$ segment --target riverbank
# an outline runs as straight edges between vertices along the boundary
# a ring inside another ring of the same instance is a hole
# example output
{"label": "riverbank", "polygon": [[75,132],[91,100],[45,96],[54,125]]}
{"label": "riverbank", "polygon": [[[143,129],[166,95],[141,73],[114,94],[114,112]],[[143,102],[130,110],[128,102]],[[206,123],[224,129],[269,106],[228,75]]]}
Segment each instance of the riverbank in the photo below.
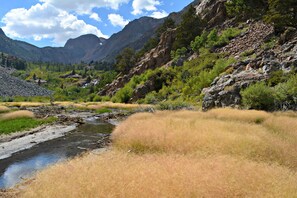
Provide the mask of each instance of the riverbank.
{"label": "riverbank", "polygon": [[69,126],[63,125],[57,124],[59,125],[47,126],[43,126],[33,130],[25,132],[22,132],[1,138],[0,139],[1,143],[0,144],[0,160],[9,157],[13,154],[20,151],[28,149],[34,146],[43,142],[58,138],[63,136],[67,133],[74,130],[77,126],[77,124],[73,124]]}

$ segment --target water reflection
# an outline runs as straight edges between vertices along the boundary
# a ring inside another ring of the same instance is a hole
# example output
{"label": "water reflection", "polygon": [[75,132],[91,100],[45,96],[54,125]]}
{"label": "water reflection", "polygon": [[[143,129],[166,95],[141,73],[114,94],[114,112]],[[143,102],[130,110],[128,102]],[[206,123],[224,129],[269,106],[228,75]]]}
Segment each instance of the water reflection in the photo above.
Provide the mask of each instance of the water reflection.
{"label": "water reflection", "polygon": [[110,134],[114,127],[113,125],[107,123],[103,123],[94,119],[89,119],[87,123],[80,126],[75,130],[67,134],[66,136],[51,140],[37,145],[29,149],[16,153],[10,157],[0,160],[0,188],[7,188],[12,187],[16,184],[20,182],[23,178],[27,178],[32,176],[35,172],[44,168],[47,166],[54,164],[60,160],[64,160],[78,155],[89,150],[96,149],[100,146],[97,142],[103,139],[106,135]]}
{"label": "water reflection", "polygon": [[27,178],[33,174],[37,171],[42,169],[52,164],[56,163],[60,160],[62,160],[66,158],[66,157],[62,155],[52,154],[41,154],[37,156],[36,156],[24,161],[11,164],[0,178],[0,188],[8,188],[13,186],[19,182],[23,179]]}

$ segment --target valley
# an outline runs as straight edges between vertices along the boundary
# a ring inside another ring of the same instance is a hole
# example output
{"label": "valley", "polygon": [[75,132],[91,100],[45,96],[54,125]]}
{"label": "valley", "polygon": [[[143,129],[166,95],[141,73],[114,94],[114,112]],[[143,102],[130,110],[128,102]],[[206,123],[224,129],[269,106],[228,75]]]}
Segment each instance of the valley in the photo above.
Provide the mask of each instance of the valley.
{"label": "valley", "polygon": [[11,39],[0,28],[0,197],[149,197],[295,197],[297,193],[296,151],[297,121],[297,5],[294,0],[279,1],[275,0],[195,0],[180,11],[161,18],[144,16],[126,23],[122,30],[106,39],[90,34],[68,39],[63,47],[37,47],[22,41]]}

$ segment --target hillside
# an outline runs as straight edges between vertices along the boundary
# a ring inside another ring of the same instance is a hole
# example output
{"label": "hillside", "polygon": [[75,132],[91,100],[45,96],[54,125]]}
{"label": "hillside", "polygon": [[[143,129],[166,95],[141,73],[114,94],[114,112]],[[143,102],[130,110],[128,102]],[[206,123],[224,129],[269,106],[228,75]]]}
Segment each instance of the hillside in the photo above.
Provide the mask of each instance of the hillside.
{"label": "hillside", "polygon": [[[277,19],[278,13],[283,13],[283,8],[273,8],[276,4],[266,1],[249,4],[247,0],[245,5],[230,4],[226,1],[206,0],[188,7],[188,11],[182,15],[181,22],[175,29],[169,29],[161,35],[159,44],[155,48],[148,52],[127,72],[123,71],[122,75],[109,84],[98,93],[102,95],[108,95],[114,102],[137,102],[158,104],[164,101],[175,101],[180,103],[201,104],[203,109],[206,110],[217,107],[243,107],[268,110],[287,109],[297,110],[297,78],[296,74],[297,52],[296,44],[297,40],[296,19],[297,5],[292,2],[290,11],[287,15],[287,22],[281,22]],[[242,9],[242,12],[234,13],[236,9]],[[262,12],[261,17],[255,12]],[[269,12],[276,12],[275,16]]]}
{"label": "hillside", "polygon": [[0,97],[4,97],[23,96],[49,96],[53,93],[52,92],[38,86],[39,85],[29,83],[18,78],[11,76],[4,68],[0,67]]}

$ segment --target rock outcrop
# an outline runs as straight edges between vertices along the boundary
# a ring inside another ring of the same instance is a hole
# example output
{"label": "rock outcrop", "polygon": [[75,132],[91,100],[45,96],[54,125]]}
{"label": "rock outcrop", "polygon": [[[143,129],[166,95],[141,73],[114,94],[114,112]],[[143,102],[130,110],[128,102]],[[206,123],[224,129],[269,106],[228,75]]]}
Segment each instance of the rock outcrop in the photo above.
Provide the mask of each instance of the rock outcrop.
{"label": "rock outcrop", "polygon": [[201,17],[202,20],[207,22],[208,27],[213,27],[223,23],[226,19],[227,18],[227,14],[225,6],[225,2],[228,0],[204,0],[196,7],[196,11],[197,15]]}
{"label": "rock outcrop", "polygon": [[105,95],[112,96],[121,88],[127,83],[129,82],[134,75],[139,75],[143,73],[147,70],[150,69],[154,69],[162,66],[169,62],[171,58],[170,54],[172,47],[172,45],[175,39],[176,35],[176,29],[171,29],[162,34],[160,41],[160,42],[157,47],[153,49],[149,52],[145,54],[144,58],[137,63],[135,68],[134,68],[127,74],[119,77],[110,84],[106,85],[103,89],[99,94],[101,95]]}
{"label": "rock outcrop", "polygon": [[[278,45],[271,49],[266,50],[259,47],[266,37],[270,35],[272,29],[262,24],[260,26],[264,27],[267,31],[262,33],[262,35],[256,35],[251,30],[248,34],[256,36],[258,39],[263,38],[260,40],[253,38],[244,38],[254,40],[251,47],[253,47],[253,53],[255,53],[256,58],[250,58],[244,61],[240,61],[236,64],[231,66],[233,72],[230,74],[226,74],[219,77],[214,80],[209,88],[205,88],[203,91],[204,96],[203,103],[203,110],[207,110],[212,108],[219,107],[235,106],[240,105],[241,101],[240,91],[252,84],[261,81],[268,80],[275,71],[282,71],[287,73],[293,70],[296,71],[297,67],[297,37],[294,37],[282,45]],[[249,41],[243,40],[243,36],[235,39],[227,46],[220,50],[227,51],[234,55],[239,54],[241,50],[249,47],[248,45],[237,43],[235,45],[235,41],[247,42],[253,42]],[[252,30],[255,30],[254,25],[252,25]],[[259,23],[255,26],[259,27]]]}

